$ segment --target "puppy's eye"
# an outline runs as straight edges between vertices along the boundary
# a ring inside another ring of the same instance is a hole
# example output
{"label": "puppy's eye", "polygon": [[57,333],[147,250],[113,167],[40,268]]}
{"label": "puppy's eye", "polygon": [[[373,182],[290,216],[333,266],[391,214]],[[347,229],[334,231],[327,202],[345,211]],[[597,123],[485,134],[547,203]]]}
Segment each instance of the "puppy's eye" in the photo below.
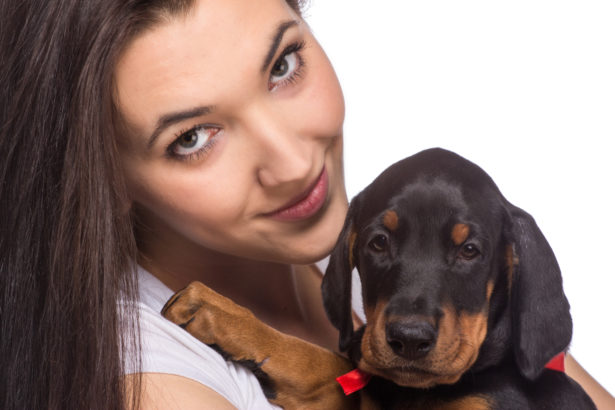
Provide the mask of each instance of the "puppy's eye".
{"label": "puppy's eye", "polygon": [[373,250],[377,252],[382,252],[387,249],[388,244],[388,240],[387,236],[382,234],[377,234],[374,238],[373,237],[369,243],[369,247]]}
{"label": "puppy's eye", "polygon": [[480,253],[480,251],[475,245],[471,244],[466,244],[460,249],[459,253],[459,257],[464,258],[462,259],[470,260],[476,258]]}

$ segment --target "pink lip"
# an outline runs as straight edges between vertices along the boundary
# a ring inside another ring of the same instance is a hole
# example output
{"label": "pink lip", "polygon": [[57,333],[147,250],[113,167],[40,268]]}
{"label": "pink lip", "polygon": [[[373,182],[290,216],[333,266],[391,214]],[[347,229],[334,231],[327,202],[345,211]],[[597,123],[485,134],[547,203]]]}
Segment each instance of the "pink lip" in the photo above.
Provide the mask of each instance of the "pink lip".
{"label": "pink lip", "polygon": [[306,191],[299,195],[277,210],[265,215],[277,220],[286,221],[296,221],[306,219],[317,213],[323,206],[326,201],[328,192],[328,175],[324,167],[318,178]]}

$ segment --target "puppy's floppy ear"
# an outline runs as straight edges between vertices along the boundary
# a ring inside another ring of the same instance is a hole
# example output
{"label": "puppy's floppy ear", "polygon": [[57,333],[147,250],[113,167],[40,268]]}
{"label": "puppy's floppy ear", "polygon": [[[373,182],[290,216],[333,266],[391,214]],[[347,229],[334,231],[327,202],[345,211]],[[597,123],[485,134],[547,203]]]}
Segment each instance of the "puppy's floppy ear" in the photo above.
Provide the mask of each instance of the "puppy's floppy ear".
{"label": "puppy's floppy ear", "polygon": [[348,210],[344,225],[333,250],[322,283],[321,288],[325,310],[330,321],[340,331],[339,344],[340,351],[346,351],[349,347],[353,332],[353,328],[351,300],[351,277],[352,271],[355,266],[353,251],[356,234],[354,220],[354,212],[357,207],[357,197],[351,203]]}
{"label": "puppy's floppy ear", "polygon": [[569,309],[569,304],[563,290],[561,273],[554,253],[532,217],[522,210],[511,205],[509,209],[512,222],[512,233],[519,262],[512,282],[511,301],[513,347],[517,364],[523,375],[532,380],[538,377],[549,360],[566,349],[572,337],[572,321]]}

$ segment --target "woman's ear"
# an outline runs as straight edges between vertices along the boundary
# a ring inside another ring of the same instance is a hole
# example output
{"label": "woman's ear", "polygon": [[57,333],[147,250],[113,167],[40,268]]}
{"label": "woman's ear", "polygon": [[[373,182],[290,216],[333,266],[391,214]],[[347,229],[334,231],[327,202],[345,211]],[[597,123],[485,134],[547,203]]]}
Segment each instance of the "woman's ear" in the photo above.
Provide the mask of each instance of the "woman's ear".
{"label": "woman's ear", "polygon": [[340,331],[339,344],[340,351],[346,351],[349,346],[353,332],[353,326],[351,306],[351,274],[355,264],[353,254],[354,242],[356,238],[353,209],[356,209],[357,197],[350,204],[344,225],[333,250],[323,279],[321,288],[325,310],[330,321]]}
{"label": "woman's ear", "polygon": [[570,342],[572,334],[572,321],[569,309],[569,304],[563,290],[561,273],[553,251],[532,217],[524,211],[511,205],[509,209],[512,225],[512,234],[519,263],[512,279],[511,303],[513,347],[517,364],[523,375],[530,379],[535,379],[542,371],[547,362],[566,349]]}

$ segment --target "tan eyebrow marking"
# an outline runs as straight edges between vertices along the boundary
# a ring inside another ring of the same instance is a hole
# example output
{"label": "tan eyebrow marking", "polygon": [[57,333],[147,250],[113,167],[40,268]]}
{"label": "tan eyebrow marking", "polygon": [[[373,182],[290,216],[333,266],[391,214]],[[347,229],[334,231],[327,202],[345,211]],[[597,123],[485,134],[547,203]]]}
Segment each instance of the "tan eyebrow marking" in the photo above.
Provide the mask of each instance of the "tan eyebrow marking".
{"label": "tan eyebrow marking", "polygon": [[470,232],[470,227],[466,224],[459,223],[454,226],[452,230],[451,237],[455,245],[460,245],[464,243],[468,237]]}
{"label": "tan eyebrow marking", "polygon": [[383,223],[390,231],[394,231],[398,228],[399,220],[398,216],[396,212],[392,210],[387,210],[384,215],[383,218]]}

